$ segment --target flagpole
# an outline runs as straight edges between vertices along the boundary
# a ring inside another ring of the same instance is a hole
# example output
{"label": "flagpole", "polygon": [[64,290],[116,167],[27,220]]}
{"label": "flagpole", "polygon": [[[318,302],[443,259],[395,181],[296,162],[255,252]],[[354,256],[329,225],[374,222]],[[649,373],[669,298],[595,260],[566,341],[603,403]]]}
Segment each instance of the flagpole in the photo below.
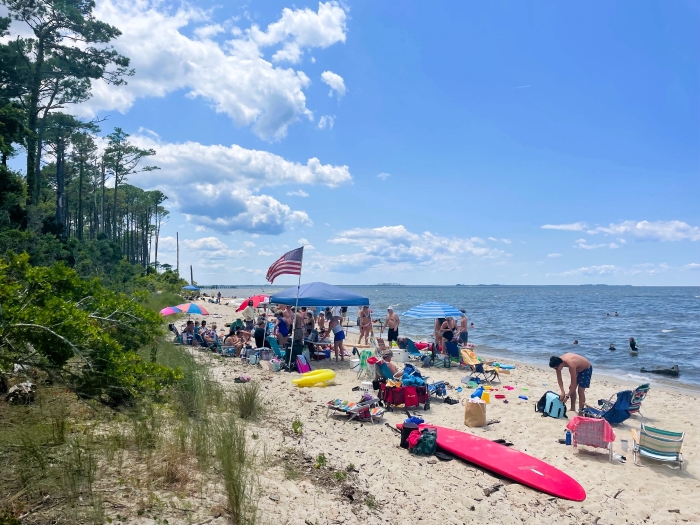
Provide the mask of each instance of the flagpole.
{"label": "flagpole", "polygon": [[[298,312],[298,304],[300,292],[300,288],[301,274],[303,266],[303,248],[302,252],[300,264],[300,268],[295,306],[294,313],[293,325],[292,334],[292,342],[290,350],[290,354],[289,358],[288,367],[291,371],[291,363],[294,346],[295,333],[297,316]],[[303,346],[303,336],[302,338],[302,348]]]}

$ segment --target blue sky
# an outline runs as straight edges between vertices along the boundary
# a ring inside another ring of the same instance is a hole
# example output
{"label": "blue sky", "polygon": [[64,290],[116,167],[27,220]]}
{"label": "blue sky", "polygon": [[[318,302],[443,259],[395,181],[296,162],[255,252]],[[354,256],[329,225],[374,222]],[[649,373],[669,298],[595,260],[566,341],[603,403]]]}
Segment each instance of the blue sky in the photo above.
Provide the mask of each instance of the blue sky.
{"label": "blue sky", "polygon": [[173,239],[178,231],[181,241],[180,267],[192,264],[199,283],[261,283],[268,266],[285,251],[307,243],[303,279],[352,284],[399,282],[405,284],[592,284],[700,285],[700,46],[700,8],[696,2],[599,3],[595,5],[535,2],[334,2],[179,3],[115,0],[98,0],[98,15],[123,29],[115,47],[132,58],[136,74],[125,88],[96,87],[93,99],[76,110],[79,114],[109,116],[103,130],[120,125],[140,143],[158,150],[155,162],[164,169],[129,181],[145,188],[159,188],[169,196],[170,216],[159,261],[174,263]]}

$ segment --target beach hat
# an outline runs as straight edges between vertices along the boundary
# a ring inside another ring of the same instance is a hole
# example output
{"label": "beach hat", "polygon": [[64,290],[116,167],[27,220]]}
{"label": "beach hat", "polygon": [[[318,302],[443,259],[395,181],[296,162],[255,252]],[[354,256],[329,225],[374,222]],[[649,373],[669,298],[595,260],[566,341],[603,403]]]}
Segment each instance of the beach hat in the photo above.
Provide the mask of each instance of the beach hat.
{"label": "beach hat", "polygon": [[387,306],[387,311],[393,311],[393,309],[390,305],[388,308]]}
{"label": "beach hat", "polygon": [[389,350],[382,354],[383,358],[389,357],[393,357],[393,351]]}

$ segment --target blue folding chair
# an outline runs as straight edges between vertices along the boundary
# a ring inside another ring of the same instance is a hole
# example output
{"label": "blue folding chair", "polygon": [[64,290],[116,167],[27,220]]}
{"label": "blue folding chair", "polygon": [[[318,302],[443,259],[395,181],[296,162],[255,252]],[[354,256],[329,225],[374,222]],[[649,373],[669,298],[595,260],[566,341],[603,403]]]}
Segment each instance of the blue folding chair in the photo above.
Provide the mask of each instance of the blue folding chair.
{"label": "blue folding chair", "polygon": [[617,393],[617,400],[605,409],[597,409],[587,405],[583,410],[584,417],[602,418],[608,421],[611,425],[620,424],[630,417],[630,412],[629,411],[633,393],[631,390],[627,390]]}

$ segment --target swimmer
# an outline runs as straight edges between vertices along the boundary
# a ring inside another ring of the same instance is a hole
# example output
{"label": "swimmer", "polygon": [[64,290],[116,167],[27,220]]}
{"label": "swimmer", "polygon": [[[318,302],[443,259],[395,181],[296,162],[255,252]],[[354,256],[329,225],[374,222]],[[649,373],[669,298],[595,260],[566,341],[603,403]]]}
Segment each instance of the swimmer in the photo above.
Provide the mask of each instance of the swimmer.
{"label": "swimmer", "polygon": [[629,347],[631,352],[636,353],[638,352],[638,347],[636,342],[634,338],[632,337],[630,337],[629,342]]}
{"label": "swimmer", "polygon": [[574,340],[573,344],[576,345],[580,344],[578,342],[578,341],[579,340]]}
{"label": "swimmer", "polygon": [[612,343],[610,343],[609,350],[611,351],[615,351],[616,349],[615,345]]}
{"label": "swimmer", "polygon": [[615,318],[616,317],[619,317],[619,315],[617,311],[614,313]]}

